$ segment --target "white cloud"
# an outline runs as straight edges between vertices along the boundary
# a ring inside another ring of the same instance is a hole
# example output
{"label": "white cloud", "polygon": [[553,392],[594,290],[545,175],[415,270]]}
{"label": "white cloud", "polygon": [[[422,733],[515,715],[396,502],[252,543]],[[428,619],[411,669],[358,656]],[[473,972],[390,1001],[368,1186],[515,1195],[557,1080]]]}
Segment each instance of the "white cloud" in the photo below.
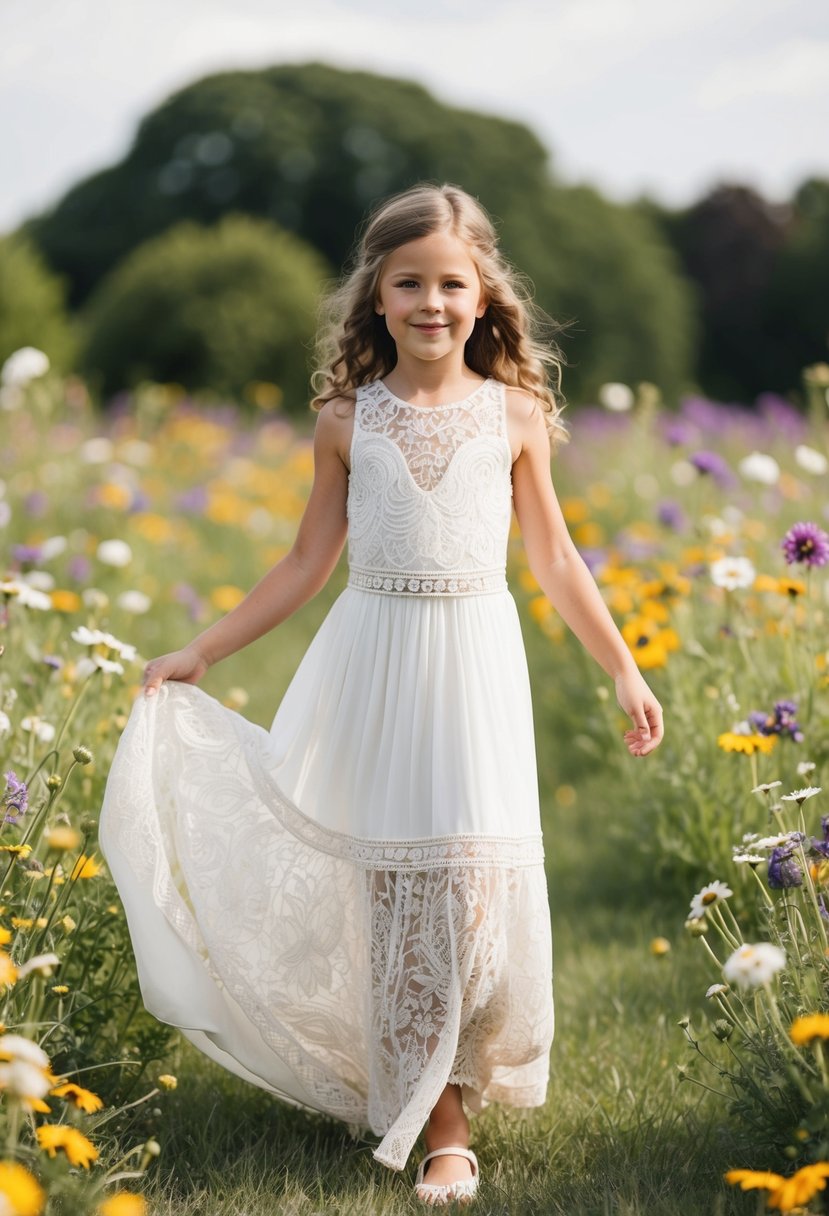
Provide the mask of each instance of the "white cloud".
{"label": "white cloud", "polygon": [[697,97],[700,106],[706,109],[718,109],[750,97],[766,94],[789,98],[805,98],[829,94],[829,40],[796,38],[741,59],[723,62],[701,82]]}

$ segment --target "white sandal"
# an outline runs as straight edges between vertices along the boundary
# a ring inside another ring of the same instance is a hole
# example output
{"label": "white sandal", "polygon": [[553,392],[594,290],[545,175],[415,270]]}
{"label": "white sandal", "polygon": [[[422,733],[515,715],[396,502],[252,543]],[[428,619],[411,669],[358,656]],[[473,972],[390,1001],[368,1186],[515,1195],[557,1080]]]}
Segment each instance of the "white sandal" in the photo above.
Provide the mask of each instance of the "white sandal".
{"label": "white sandal", "polygon": [[[457,1146],[450,1146],[436,1149],[426,1154],[418,1166],[415,1182],[415,1192],[418,1198],[431,1206],[442,1206],[455,1199],[468,1202],[477,1192],[479,1172],[477,1158],[472,1150]],[[428,1162],[435,1157],[448,1154],[466,1157],[472,1165],[473,1175],[470,1179],[461,1179],[449,1184],[431,1184],[423,1181],[425,1168]],[[426,1196],[419,1192],[427,1192]]]}

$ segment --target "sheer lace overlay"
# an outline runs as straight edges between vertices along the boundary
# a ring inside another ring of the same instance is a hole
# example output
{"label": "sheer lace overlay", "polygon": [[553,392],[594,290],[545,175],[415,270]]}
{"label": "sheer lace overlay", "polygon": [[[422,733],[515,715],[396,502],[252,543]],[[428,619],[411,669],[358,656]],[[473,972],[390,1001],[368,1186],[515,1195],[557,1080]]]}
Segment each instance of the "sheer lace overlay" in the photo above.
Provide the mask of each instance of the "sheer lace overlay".
{"label": "sheer lace overlay", "polygon": [[[293,1103],[306,1105],[384,1136],[374,1155],[391,1168],[400,1170],[446,1081],[460,1083],[469,1109],[477,1111],[494,1099],[529,1107],[545,1101],[552,1023],[549,913],[540,839],[454,839],[371,843],[316,829],[273,783],[270,736],[193,686],[167,682],[153,700],[137,700],[122,738],[119,781],[107,783],[99,842],[120,890],[134,939],[145,1004],[156,1016],[169,1018],[170,990],[157,991],[166,949],[185,943],[216,987],[238,1007],[260,1043],[254,1060],[236,1028],[228,1048],[219,1013],[199,1004],[200,1026],[216,1020],[206,1036],[236,1053],[251,1080]],[[142,920],[149,891],[173,933],[168,944],[162,924],[152,925],[152,942],[142,947]]]}

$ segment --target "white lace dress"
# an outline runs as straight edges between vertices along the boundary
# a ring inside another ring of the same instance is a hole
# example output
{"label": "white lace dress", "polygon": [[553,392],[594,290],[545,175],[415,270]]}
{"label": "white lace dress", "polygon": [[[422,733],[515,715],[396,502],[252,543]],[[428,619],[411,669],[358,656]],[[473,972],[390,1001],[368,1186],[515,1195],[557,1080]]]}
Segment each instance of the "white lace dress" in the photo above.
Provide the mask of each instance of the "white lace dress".
{"label": "white lace dress", "polygon": [[444,1085],[456,1081],[473,1115],[491,1101],[527,1108],[545,1103],[553,1028],[551,925],[544,870],[529,678],[517,610],[504,575],[513,492],[504,385],[490,377],[462,402],[422,408],[396,398],[379,379],[357,390],[348,495],[349,578],[301,660],[268,732],[195,687],[168,681],[154,698],[137,697],[110,770],[101,814],[100,846],[125,907],[145,1007],[226,1068],[288,1102],[321,1111],[383,1137],[373,1156],[400,1170]]}

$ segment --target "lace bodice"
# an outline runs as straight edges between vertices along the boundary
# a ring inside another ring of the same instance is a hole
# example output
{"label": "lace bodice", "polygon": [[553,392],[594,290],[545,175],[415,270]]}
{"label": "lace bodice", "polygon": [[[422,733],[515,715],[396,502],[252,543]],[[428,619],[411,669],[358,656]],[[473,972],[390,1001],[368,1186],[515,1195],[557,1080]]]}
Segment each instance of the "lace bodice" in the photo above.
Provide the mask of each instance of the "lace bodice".
{"label": "lace bodice", "polygon": [[440,406],[416,406],[393,395],[379,379],[357,389],[347,505],[349,584],[368,590],[401,594],[460,595],[506,589],[505,568],[512,507],[511,451],[507,436],[505,386],[490,376],[464,400]]}

